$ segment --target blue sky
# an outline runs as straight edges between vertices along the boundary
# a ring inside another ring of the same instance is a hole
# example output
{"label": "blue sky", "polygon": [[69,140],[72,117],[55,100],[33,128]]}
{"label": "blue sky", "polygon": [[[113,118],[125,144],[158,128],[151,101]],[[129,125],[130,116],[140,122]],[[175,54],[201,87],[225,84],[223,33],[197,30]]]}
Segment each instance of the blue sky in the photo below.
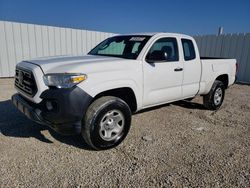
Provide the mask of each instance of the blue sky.
{"label": "blue sky", "polygon": [[21,22],[65,27],[78,28],[117,33],[151,32],[155,31],[166,32],[176,32],[194,35],[199,34],[212,34],[217,33],[219,26],[224,26],[224,33],[246,32],[250,32],[250,0],[161,0],[133,0],[123,0],[121,1],[109,0],[24,0],[0,0],[0,20],[14,21]]}

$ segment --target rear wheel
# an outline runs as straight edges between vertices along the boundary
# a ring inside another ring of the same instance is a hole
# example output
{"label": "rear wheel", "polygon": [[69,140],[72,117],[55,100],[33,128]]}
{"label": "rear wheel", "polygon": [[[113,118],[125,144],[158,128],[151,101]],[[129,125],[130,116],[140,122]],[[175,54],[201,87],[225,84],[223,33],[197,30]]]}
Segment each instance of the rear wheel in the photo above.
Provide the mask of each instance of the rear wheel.
{"label": "rear wheel", "polygon": [[131,112],[129,106],[122,100],[116,97],[109,96],[105,96],[98,99],[92,103],[88,109],[84,120],[82,123],[82,135],[89,146],[90,146],[94,149],[98,150],[102,150],[112,148],[120,144],[125,138],[129,131],[131,122]]}
{"label": "rear wheel", "polygon": [[203,96],[203,101],[204,105],[206,108],[211,110],[215,110],[219,109],[223,102],[225,93],[225,87],[223,83],[223,82],[216,80],[213,85],[210,91],[207,95]]}

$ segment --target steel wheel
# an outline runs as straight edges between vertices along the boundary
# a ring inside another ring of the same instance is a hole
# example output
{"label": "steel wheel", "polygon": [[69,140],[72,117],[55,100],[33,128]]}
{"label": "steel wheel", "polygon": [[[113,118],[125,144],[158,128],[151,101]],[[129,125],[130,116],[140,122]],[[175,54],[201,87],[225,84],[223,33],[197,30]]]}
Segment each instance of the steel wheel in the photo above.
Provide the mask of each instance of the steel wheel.
{"label": "steel wheel", "polygon": [[122,131],[124,127],[125,120],[123,114],[118,110],[111,110],[104,115],[100,123],[100,127],[99,134],[102,139],[107,141],[111,141],[117,139]]}
{"label": "steel wheel", "polygon": [[221,102],[223,97],[223,93],[221,88],[219,88],[221,87],[217,88],[214,94],[214,101],[215,105],[219,105]]}

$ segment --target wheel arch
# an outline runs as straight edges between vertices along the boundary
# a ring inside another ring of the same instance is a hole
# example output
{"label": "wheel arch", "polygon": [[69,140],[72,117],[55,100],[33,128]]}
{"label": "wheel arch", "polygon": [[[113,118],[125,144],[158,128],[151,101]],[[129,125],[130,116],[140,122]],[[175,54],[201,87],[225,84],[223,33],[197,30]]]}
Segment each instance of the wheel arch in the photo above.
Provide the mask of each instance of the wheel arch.
{"label": "wheel arch", "polygon": [[228,74],[221,74],[223,75],[219,75],[215,80],[221,81],[224,85],[226,90],[227,87],[228,88],[229,81],[229,77]]}
{"label": "wheel arch", "polygon": [[120,88],[116,88],[105,90],[101,92],[96,94],[92,100],[92,102],[91,103],[97,99],[104,96],[112,96],[117,97],[123,100],[127,103],[130,108],[131,112],[136,112],[138,107],[137,100],[135,93],[132,88],[128,87],[118,87]]}

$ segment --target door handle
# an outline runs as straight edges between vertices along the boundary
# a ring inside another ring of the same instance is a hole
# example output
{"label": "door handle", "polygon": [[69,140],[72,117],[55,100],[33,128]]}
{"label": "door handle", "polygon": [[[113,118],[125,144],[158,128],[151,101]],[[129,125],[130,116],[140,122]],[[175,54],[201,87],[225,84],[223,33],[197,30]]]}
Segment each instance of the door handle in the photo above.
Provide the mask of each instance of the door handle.
{"label": "door handle", "polygon": [[175,68],[174,71],[183,71],[183,68]]}

